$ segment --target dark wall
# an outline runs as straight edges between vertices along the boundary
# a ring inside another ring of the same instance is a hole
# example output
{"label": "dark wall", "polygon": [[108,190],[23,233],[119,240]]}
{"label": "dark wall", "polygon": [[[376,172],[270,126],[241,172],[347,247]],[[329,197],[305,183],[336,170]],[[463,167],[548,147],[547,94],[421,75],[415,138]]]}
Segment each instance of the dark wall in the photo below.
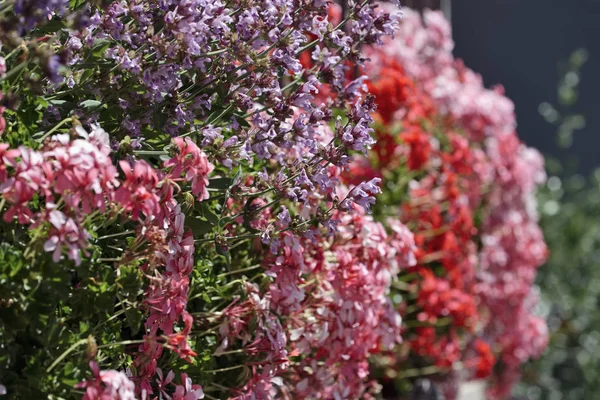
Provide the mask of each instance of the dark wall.
{"label": "dark wall", "polygon": [[556,88],[559,78],[557,64],[568,57],[577,48],[586,47],[591,57],[583,69],[581,79],[582,84],[580,100],[574,111],[583,113],[587,119],[587,127],[575,134],[573,147],[568,151],[579,155],[582,172],[600,165],[599,151],[600,147],[600,0],[452,0],[452,23],[456,45],[455,52],[456,56],[463,59],[469,67],[483,75],[486,85],[503,84],[509,97],[515,102],[517,114],[519,134],[524,141],[546,153],[558,154],[564,159],[564,153],[557,153],[555,142],[555,129],[537,113],[538,105],[543,101],[556,102]]}
{"label": "dark wall", "polygon": [[402,0],[400,5],[415,9],[423,9],[427,8],[432,9],[439,9],[441,1],[439,0]]}

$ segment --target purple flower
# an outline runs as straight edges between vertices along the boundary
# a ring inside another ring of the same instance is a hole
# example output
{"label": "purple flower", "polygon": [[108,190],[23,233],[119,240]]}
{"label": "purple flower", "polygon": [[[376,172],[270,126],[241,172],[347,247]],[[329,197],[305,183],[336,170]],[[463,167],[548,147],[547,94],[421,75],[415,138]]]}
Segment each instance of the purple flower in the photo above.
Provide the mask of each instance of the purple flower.
{"label": "purple flower", "polygon": [[89,235],[86,230],[78,226],[73,219],[68,217],[60,211],[56,210],[52,210],[49,214],[48,219],[52,227],[48,239],[44,244],[44,251],[53,253],[52,258],[54,262],[58,262],[61,257],[62,249],[66,247],[68,258],[74,261],[78,267],[81,263],[81,258],[80,251],[88,246],[87,242]]}
{"label": "purple flower", "polygon": [[285,206],[281,206],[281,211],[277,215],[277,217],[279,221],[279,225],[280,229],[284,229],[288,227],[291,223],[292,222],[289,211]]}
{"label": "purple flower", "polygon": [[369,181],[365,182],[358,185],[351,190],[346,197],[340,204],[340,208],[343,210],[350,210],[353,208],[352,203],[358,204],[368,212],[371,205],[375,204],[375,195],[382,192],[378,184],[382,183],[380,178],[374,178]]}
{"label": "purple flower", "polygon": [[204,146],[208,146],[213,144],[217,141],[223,140],[223,136],[220,128],[216,128],[212,125],[208,125],[203,128],[200,132],[203,138],[201,145]]}
{"label": "purple flower", "polygon": [[16,0],[14,6],[14,11],[19,16],[23,26],[20,27],[24,30],[29,30],[39,23],[41,23],[44,19],[48,20],[48,17],[55,13],[62,14],[68,4],[68,0]]}
{"label": "purple flower", "polygon": [[54,83],[58,83],[61,81],[61,77],[59,74],[59,70],[61,66],[60,59],[58,55],[53,55],[48,58],[46,65],[46,72],[50,81]]}

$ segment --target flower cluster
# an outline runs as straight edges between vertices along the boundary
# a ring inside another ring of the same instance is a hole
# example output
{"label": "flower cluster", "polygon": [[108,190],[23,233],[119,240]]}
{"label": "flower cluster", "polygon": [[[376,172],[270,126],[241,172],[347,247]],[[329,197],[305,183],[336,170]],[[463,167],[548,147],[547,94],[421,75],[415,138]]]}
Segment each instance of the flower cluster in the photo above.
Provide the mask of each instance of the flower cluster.
{"label": "flower cluster", "polygon": [[[403,268],[414,262],[414,245],[413,236],[408,229],[397,221],[388,221],[393,228],[388,234],[382,225],[363,213],[342,216],[336,236],[327,240],[307,241],[296,245],[296,263],[301,262],[304,271],[303,298],[296,311],[291,314],[285,329],[289,331],[291,354],[297,355],[286,373],[287,391],[292,398],[370,398],[370,393],[376,386],[369,376],[369,357],[382,351],[390,350],[400,342],[401,317],[388,295],[395,275]],[[287,263],[280,257],[274,260],[275,264]]]}
{"label": "flower cluster", "polygon": [[76,385],[76,388],[80,388],[85,389],[85,395],[81,398],[84,400],[107,399],[116,400],[135,400],[134,390],[135,385],[124,373],[113,370],[100,371],[97,363],[92,361],[90,367],[93,373],[93,377]]}
{"label": "flower cluster", "polygon": [[[74,261],[77,266],[81,263],[81,254],[88,246],[89,234],[85,227],[85,219],[95,210],[106,211],[106,206],[119,184],[117,180],[117,170],[108,156],[110,150],[107,133],[97,126],[89,134],[79,126],[73,131],[77,137],[73,138],[68,134],[55,135],[45,142],[43,147],[37,151],[30,148],[9,149],[7,144],[0,145],[2,159],[0,189],[3,201],[9,207],[3,214],[3,221],[10,222],[15,218],[21,225],[31,225],[31,230],[40,227],[47,229],[44,251],[52,252],[54,262],[59,262],[65,250],[69,259]],[[33,202],[37,203],[39,209],[34,212],[30,206]]]}
{"label": "flower cluster", "polygon": [[[30,225],[32,229],[41,229],[44,239],[43,250],[52,253],[53,262],[59,262],[63,253],[78,266],[82,262],[81,255],[91,256],[86,250],[90,245],[91,236],[87,228],[94,223],[93,210],[109,213],[118,213],[139,223],[138,246],[148,242],[150,248],[125,254],[124,259],[148,260],[143,265],[144,272],[151,276],[144,303],[148,309],[147,335],[136,364],[143,371],[136,379],[141,379],[141,390],[153,393],[149,382],[156,373],[156,360],[160,357],[163,347],[158,344],[158,337],[166,334],[168,345],[173,345],[173,334],[181,337],[174,345],[176,352],[184,357],[197,355],[189,348],[185,335],[191,330],[192,318],[186,310],[189,277],[193,264],[194,243],[191,234],[184,232],[184,215],[173,195],[175,178],[181,174],[182,161],[176,160],[164,164],[173,167],[165,173],[156,170],[143,161],[135,161],[132,166],[128,161],[121,161],[120,165],[124,179],[117,179],[117,169],[108,156],[110,151],[108,136],[104,130],[96,126],[89,134],[79,124],[69,133],[50,136],[39,151],[23,147],[13,150],[2,144],[2,201],[10,207],[3,214],[4,221],[11,222],[15,217],[20,224]],[[175,326],[182,319],[185,328],[175,334]],[[196,179],[207,180],[206,176],[198,173]],[[205,174],[213,167],[206,163]],[[30,208],[33,202],[37,203],[35,211]]]}
{"label": "flower cluster", "polygon": [[[142,148],[150,130],[164,130],[172,136],[188,136],[176,139],[181,156],[191,154],[196,141],[223,165],[231,168],[245,161],[252,161],[278,173],[278,190],[293,200],[298,199],[297,176],[304,177],[321,192],[333,184],[326,181],[322,159],[341,167],[346,163],[348,150],[366,150],[370,143],[370,105],[353,86],[344,86],[344,72],[348,67],[340,60],[361,58],[356,51],[357,44],[380,42],[383,35],[392,33],[398,16],[373,9],[368,3],[354,4],[343,24],[332,25],[327,16],[328,3],[319,1],[287,1],[282,2],[264,1],[248,6],[243,2],[188,1],[184,3],[165,1],[158,7],[149,6],[146,1],[112,2],[103,13],[95,11],[86,27],[72,36],[69,42],[76,42],[71,55],[69,78],[78,86],[87,84],[85,71],[80,64],[98,44],[109,39],[109,45],[101,47],[114,73],[107,75],[105,84],[96,90],[96,101],[119,101],[115,139],[130,138],[126,144],[136,149]],[[332,118],[331,107],[345,109],[352,115],[351,122],[340,128],[331,143],[321,143],[319,131]],[[329,84],[331,95],[321,106],[313,101],[321,83]],[[300,53],[313,50],[314,68],[303,68],[299,60]],[[194,181],[193,193],[206,198],[205,183]],[[196,169],[186,168],[184,172],[189,180]],[[116,147],[125,145],[121,140],[112,144]],[[317,39],[308,42],[309,35],[317,35]],[[331,54],[332,59],[318,54]],[[133,86],[136,90],[122,90]]]}
{"label": "flower cluster", "polygon": [[504,367],[491,392],[498,397],[516,375],[520,364],[544,348],[544,323],[530,313],[536,298],[530,294],[536,268],[547,254],[532,208],[531,193],[544,178],[542,159],[517,139],[510,102],[497,90],[485,90],[477,76],[452,58],[449,27],[439,14],[425,13],[425,22],[409,10],[402,24],[398,7],[351,1],[341,7],[323,0],[41,1],[12,0],[0,6],[0,89],[3,96],[0,111],[0,288],[3,311],[1,346],[11,352],[0,356],[0,380],[9,394],[25,390],[34,375],[36,386],[20,396],[73,398],[73,381],[88,399],[298,399],[370,399],[380,395],[379,379],[401,378],[404,369],[430,364],[451,388],[459,379],[488,378],[498,360]]}
{"label": "flower cluster", "polygon": [[415,234],[419,246],[417,276],[413,287],[417,294],[416,303],[407,302],[405,319],[409,317],[427,325],[417,328],[414,340],[406,332],[412,351],[430,359],[438,366],[449,369],[460,360],[470,369],[473,365],[470,348],[475,347],[482,363],[471,376],[480,378],[491,373],[494,358],[489,351],[492,347],[502,365],[502,376],[492,379],[491,396],[500,397],[507,395],[522,363],[540,354],[548,340],[544,322],[532,314],[534,302],[532,288],[536,268],[544,262],[547,252],[535,212],[534,188],[545,180],[542,157],[534,150],[526,147],[517,137],[513,104],[504,96],[501,88],[485,89],[480,77],[453,58],[450,26],[440,13],[426,11],[423,15],[407,10],[397,38],[384,47],[368,49],[367,54],[376,61],[368,70],[370,91],[377,96],[379,116],[378,141],[374,147],[379,175],[390,176],[389,171],[406,168],[413,179],[408,186],[409,198],[401,201],[406,221]]}

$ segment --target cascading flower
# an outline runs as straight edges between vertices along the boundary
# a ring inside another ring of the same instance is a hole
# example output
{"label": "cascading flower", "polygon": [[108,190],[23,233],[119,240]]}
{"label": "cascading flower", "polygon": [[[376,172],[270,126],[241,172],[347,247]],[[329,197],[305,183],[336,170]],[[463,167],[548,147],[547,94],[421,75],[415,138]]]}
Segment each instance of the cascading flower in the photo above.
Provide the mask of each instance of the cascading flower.
{"label": "cascading flower", "polygon": [[[449,369],[461,359],[466,366],[477,368],[474,377],[481,378],[494,373],[495,358],[502,364],[503,377],[492,378],[491,396],[505,397],[518,374],[519,365],[539,353],[547,339],[542,321],[532,315],[531,289],[537,267],[543,263],[547,252],[537,220],[533,196],[536,186],[544,181],[543,160],[535,150],[528,148],[517,138],[514,107],[501,88],[485,89],[480,77],[453,58],[450,26],[440,13],[425,11],[422,15],[407,9],[397,37],[381,48],[366,48],[365,53],[374,61],[366,71],[371,79],[369,88],[377,97],[380,125],[377,129],[378,142],[374,147],[383,176],[390,176],[389,171],[404,167],[393,156],[406,156],[406,166],[416,178],[409,185],[409,200],[403,203],[404,219],[415,232],[416,241],[419,246],[417,260],[420,279],[416,281],[416,303],[406,305],[408,316],[428,323],[411,335],[409,329],[404,333],[414,351],[433,360],[439,367]],[[458,340],[459,335],[474,344],[461,350]],[[520,327],[527,326],[535,339],[528,340]],[[451,318],[448,329],[437,321],[441,318]],[[461,379],[460,375],[448,373],[449,379]],[[479,356],[470,359],[471,347]],[[517,347],[520,358],[511,357]],[[466,332],[458,332],[461,327],[468,328]]]}
{"label": "cascading flower", "polygon": [[[367,1],[340,6],[321,0],[276,0],[240,1],[189,0],[76,2],[15,0],[0,6],[0,81],[1,87],[0,126],[0,224],[0,305],[14,323],[0,323],[9,333],[0,337],[0,347],[12,351],[8,358],[0,354],[0,380],[8,392],[29,387],[33,364],[48,372],[23,397],[64,396],[87,370],[81,359],[92,361],[92,377],[78,385],[88,398],[163,398],[189,400],[206,398],[263,399],[371,399],[378,395],[381,368],[385,377],[401,377],[404,369],[430,364],[451,389],[462,379],[493,377],[492,395],[501,396],[518,375],[519,364],[542,351],[546,339],[543,322],[532,314],[531,284],[547,252],[532,207],[531,193],[544,178],[542,158],[517,140],[512,105],[500,89],[486,90],[478,76],[453,59],[449,27],[440,14],[426,12],[422,19],[410,10],[399,25],[399,8]],[[86,341],[85,357],[73,351]],[[493,366],[502,362],[502,376]]]}
{"label": "cascading flower", "polygon": [[208,176],[213,170],[214,166],[209,162],[205,153],[201,151],[195,143],[188,138],[184,139],[175,137],[174,141],[177,148],[177,155],[173,158],[164,163],[164,167],[172,167],[170,173],[174,181],[178,180],[183,174],[186,181],[191,183],[192,194],[196,197],[199,202],[209,198],[207,187],[209,183]]}

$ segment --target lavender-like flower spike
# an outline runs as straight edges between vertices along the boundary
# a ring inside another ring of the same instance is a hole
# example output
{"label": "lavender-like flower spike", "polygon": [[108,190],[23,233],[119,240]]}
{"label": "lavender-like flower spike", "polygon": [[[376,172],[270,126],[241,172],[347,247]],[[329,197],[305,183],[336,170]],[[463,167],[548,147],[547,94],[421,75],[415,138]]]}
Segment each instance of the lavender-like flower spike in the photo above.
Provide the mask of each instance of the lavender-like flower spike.
{"label": "lavender-like flower spike", "polygon": [[357,204],[364,208],[368,213],[370,210],[370,206],[375,204],[375,194],[381,193],[381,189],[378,185],[382,182],[380,178],[374,178],[369,181],[361,183],[352,189],[340,204],[340,209],[345,210],[353,210],[353,203]]}

